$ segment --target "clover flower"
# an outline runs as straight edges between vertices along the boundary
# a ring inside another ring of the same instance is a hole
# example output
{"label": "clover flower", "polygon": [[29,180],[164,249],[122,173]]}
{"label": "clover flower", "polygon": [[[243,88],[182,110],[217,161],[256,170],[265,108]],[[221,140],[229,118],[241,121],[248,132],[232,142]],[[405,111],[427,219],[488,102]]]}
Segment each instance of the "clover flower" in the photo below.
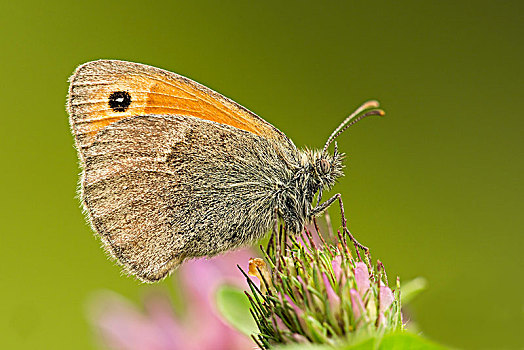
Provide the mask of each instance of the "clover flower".
{"label": "clover flower", "polygon": [[[385,268],[380,261],[373,265],[368,249],[362,259],[359,249],[359,245],[346,227],[331,244],[326,243],[315,222],[315,230],[306,229],[297,237],[286,234],[282,227],[274,231],[264,252],[265,259],[250,259],[248,274],[257,277],[260,283],[259,287],[244,273],[251,291],[245,293],[250,301],[252,314],[257,324],[259,332],[251,337],[261,349],[268,349],[277,344],[300,343],[314,343],[335,345],[353,343],[371,337],[381,337],[388,333],[403,330],[400,299],[400,288],[398,278],[394,291],[389,287]],[[353,242],[355,247],[350,249],[348,242]]]}

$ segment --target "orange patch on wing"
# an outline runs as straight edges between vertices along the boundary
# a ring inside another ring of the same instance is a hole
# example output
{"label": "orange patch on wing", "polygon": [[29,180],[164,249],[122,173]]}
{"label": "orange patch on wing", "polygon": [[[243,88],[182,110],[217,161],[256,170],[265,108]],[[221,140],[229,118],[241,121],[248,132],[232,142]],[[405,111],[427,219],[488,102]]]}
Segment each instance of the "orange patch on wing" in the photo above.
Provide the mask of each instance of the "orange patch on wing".
{"label": "orange patch on wing", "polygon": [[[74,133],[81,144],[89,144],[97,133],[109,125],[127,117],[150,114],[190,116],[208,120],[238,128],[266,138],[275,138],[284,136],[278,130],[251,112],[232,101],[213,91],[195,82],[176,74],[140,64],[117,61],[94,61],[81,66],[72,78],[69,99],[69,110]],[[116,92],[124,92],[129,94],[131,101],[128,106],[119,110],[111,107],[109,103],[109,97]]]}
{"label": "orange patch on wing", "polygon": [[264,133],[260,124],[246,118],[243,111],[235,110],[228,106],[218,99],[194,88],[188,84],[183,84],[181,81],[174,84],[167,84],[159,82],[152,85],[145,107],[145,112],[153,114],[176,114],[187,115],[220,123],[225,124],[259,135],[263,135]]}

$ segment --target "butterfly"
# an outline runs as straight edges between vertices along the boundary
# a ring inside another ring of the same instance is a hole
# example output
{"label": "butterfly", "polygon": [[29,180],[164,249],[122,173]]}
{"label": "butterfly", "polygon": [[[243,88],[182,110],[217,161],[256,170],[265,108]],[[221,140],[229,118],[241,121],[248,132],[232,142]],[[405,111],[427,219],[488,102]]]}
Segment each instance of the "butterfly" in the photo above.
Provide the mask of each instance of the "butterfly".
{"label": "butterfly", "polygon": [[364,117],[384,114],[375,100],[364,103],[331,134],[322,150],[298,149],[285,134],[249,110],[216,92],[181,75],[142,64],[115,60],[99,60],[86,63],[78,67],[70,79],[67,108],[82,171],[79,191],[84,210],[93,229],[100,238],[106,251],[124,267],[125,271],[145,282],[155,282],[165,277],[186,259],[214,255],[252,243],[266,234],[277,219],[282,221],[289,232],[296,233],[341,196],[336,195],[322,203],[322,192],[331,189],[343,172],[343,154],[338,152],[335,142],[335,151],[331,155],[327,149],[339,134]]}

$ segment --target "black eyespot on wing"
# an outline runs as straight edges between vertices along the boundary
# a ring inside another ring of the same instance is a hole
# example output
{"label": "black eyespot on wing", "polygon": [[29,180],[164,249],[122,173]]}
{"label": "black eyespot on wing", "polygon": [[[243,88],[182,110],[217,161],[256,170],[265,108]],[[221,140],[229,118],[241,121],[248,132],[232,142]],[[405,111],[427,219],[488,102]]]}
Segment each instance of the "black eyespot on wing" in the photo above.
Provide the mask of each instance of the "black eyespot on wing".
{"label": "black eyespot on wing", "polygon": [[111,109],[116,112],[125,112],[130,105],[132,101],[131,100],[131,96],[128,92],[124,91],[117,91],[110,94],[109,98],[108,103]]}

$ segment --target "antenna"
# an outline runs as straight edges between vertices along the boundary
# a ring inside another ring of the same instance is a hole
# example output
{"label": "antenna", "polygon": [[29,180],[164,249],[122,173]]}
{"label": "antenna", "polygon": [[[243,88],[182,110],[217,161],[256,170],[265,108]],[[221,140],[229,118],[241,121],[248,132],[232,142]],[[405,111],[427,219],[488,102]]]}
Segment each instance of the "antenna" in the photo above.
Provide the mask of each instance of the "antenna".
{"label": "antenna", "polygon": [[[385,112],[377,107],[379,107],[379,101],[372,100],[364,103],[359,107],[340,124],[332,133],[329,137],[323,149],[322,154],[324,154],[331,143],[342,133],[351,126],[355,124],[359,121],[369,116],[375,115],[384,116]],[[367,110],[369,110],[366,113],[362,114],[361,113]]]}

